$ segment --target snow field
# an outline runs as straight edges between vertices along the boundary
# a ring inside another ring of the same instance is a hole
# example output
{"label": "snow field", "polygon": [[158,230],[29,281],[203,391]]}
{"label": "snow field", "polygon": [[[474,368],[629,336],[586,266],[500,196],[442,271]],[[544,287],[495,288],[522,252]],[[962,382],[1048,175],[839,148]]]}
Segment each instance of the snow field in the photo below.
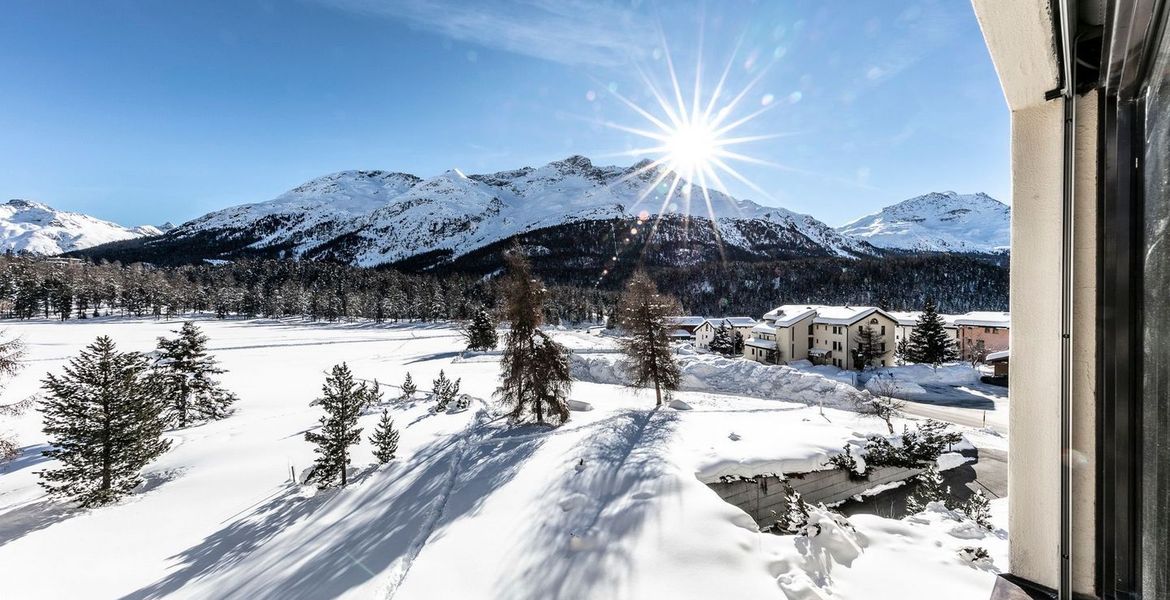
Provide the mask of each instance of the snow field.
{"label": "snow field", "polygon": [[[985,545],[1002,565],[1007,543],[998,537],[970,540],[950,534],[956,523],[927,515],[918,522],[854,516],[855,550],[838,548],[837,534],[809,539],[758,533],[754,521],[703,485],[721,475],[811,469],[850,441],[884,431],[884,423],[841,410],[810,405],[808,399],[841,391],[837,382],[802,383],[813,374],[791,375],[794,402],[703,391],[677,394],[691,410],[653,409],[653,394],[603,382],[576,381],[571,398],[592,406],[556,430],[510,425],[481,400],[462,413],[433,415],[423,397],[441,368],[474,398],[489,399],[497,383],[498,357],[486,354],[460,360],[461,338],[449,327],[304,324],[298,321],[200,321],[214,353],[228,370],[223,384],[240,396],[236,414],[225,420],[168,434],[176,446],[147,468],[147,489],[111,506],[79,512],[44,497],[33,472],[52,465],[38,458],[45,441],[36,412],[0,423],[16,432],[27,453],[0,471],[0,568],[5,598],[532,598],[914,598],[943,589],[953,598],[986,598],[995,579],[991,567],[968,567],[951,551],[954,545]],[[323,491],[289,482],[290,467],[298,472],[311,463],[313,451],[302,435],[316,424],[321,411],[308,403],[318,395],[327,368],[344,359],[359,378],[380,380],[401,436],[398,459],[376,468],[368,440],[381,409],[362,417],[363,443],[353,448],[354,482],[344,489]],[[20,322],[6,325],[28,343],[29,365],[7,388],[8,400],[36,391],[40,379],[100,334],[110,334],[122,350],[149,350],[181,322],[99,320],[84,322]],[[580,350],[582,359],[611,358],[612,341],[568,330],[553,335]],[[420,390],[415,401],[390,401],[408,369]],[[690,368],[696,381],[714,381],[718,371]],[[760,395],[781,397],[783,388],[776,383]]]}

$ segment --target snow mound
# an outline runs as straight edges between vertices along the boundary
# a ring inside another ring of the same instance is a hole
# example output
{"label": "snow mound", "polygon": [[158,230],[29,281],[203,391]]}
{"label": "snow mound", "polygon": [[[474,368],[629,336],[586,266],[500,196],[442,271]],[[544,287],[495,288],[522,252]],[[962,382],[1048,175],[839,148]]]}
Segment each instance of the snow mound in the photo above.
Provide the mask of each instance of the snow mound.
{"label": "snow mound", "polygon": [[690,404],[678,399],[674,399],[670,401],[669,406],[674,409],[679,410],[693,410]]}
{"label": "snow mound", "polygon": [[579,400],[569,399],[567,403],[568,407],[571,411],[590,411],[594,409],[591,403]]}
{"label": "snow mound", "polygon": [[[691,391],[719,392],[854,410],[857,404],[866,400],[870,395],[842,382],[820,375],[787,366],[767,365],[743,359],[727,358],[709,354],[678,355],[681,374],[681,389]],[[574,378],[585,381],[607,384],[625,384],[627,380],[622,373],[619,355],[586,355],[572,354],[571,367]]]}
{"label": "snow mound", "polygon": [[895,379],[888,382],[882,381],[886,378],[873,377],[868,380],[865,385],[865,389],[875,395],[884,395],[888,393],[898,398],[912,398],[919,395],[923,395],[927,393],[925,389],[920,385],[912,381],[902,381]]}

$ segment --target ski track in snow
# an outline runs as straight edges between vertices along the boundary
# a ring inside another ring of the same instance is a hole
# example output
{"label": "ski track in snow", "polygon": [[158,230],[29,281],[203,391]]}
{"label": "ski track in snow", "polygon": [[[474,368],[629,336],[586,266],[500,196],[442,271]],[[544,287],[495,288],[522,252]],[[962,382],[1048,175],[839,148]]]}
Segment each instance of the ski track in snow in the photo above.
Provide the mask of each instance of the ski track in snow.
{"label": "ski track in snow", "polygon": [[473,444],[473,439],[487,432],[479,431],[486,425],[494,420],[490,418],[490,410],[484,399],[474,398],[481,405],[474,418],[460,435],[459,448],[455,451],[455,455],[451,462],[439,499],[429,511],[418,534],[405,555],[398,563],[385,587],[385,591],[381,596],[388,600],[393,598],[408,575],[413,564],[438,526],[455,486],[468,451]]}

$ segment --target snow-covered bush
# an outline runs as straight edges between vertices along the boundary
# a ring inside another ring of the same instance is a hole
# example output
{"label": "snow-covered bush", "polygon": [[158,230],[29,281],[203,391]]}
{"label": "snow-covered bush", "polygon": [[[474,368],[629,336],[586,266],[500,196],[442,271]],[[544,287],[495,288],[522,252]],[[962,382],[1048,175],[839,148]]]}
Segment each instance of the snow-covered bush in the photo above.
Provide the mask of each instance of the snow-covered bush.
{"label": "snow-covered bush", "polygon": [[992,564],[992,559],[988,550],[982,547],[974,546],[966,546],[958,549],[958,554],[961,560],[979,566],[986,566]]}
{"label": "snow-covered bush", "polygon": [[851,446],[847,443],[840,454],[836,454],[830,457],[826,464],[827,466],[831,466],[844,471],[853,479],[860,479],[866,477],[866,464],[860,465],[853,455],[851,450]]}

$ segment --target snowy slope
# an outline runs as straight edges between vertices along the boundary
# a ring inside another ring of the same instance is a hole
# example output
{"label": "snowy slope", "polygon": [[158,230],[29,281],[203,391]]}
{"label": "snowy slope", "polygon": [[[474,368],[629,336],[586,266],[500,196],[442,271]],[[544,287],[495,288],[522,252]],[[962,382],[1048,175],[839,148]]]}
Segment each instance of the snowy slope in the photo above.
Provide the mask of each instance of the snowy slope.
{"label": "snowy slope", "polygon": [[949,191],[918,196],[887,207],[878,213],[868,215],[836,229],[838,233],[866,241],[877,247],[902,250],[953,252],[996,252],[1008,249],[1010,242],[1010,207],[982,193],[962,194]]}
{"label": "snowy slope", "polygon": [[14,199],[0,205],[0,251],[25,252],[44,255],[54,255],[116,241],[131,239],[145,235],[157,235],[163,232],[152,226],[145,226],[132,229],[87,215],[57,210],[40,203],[19,199]]}
{"label": "snowy slope", "polygon": [[[856,532],[835,528],[817,537],[765,535],[746,513],[727,503],[703,483],[713,475],[820,466],[843,446],[886,431],[883,422],[834,408],[724,393],[678,392],[692,410],[654,409],[653,393],[616,384],[575,381],[570,398],[593,405],[558,429],[511,425],[478,399],[467,412],[431,413],[433,402],[388,400],[408,370],[416,382],[428,382],[443,370],[475,398],[489,398],[499,381],[498,356],[458,357],[465,343],[457,328],[436,324],[391,326],[204,319],[199,322],[226,372],[223,383],[240,396],[236,413],[224,420],[164,433],[174,446],[145,469],[146,483],[130,496],[109,506],[83,510],[44,496],[35,472],[59,466],[39,453],[48,446],[36,411],[0,421],[18,437],[23,454],[0,469],[0,565],[4,599],[156,598],[231,598],[299,600],[334,598],[421,600],[719,598],[875,600],[986,599],[1006,561],[1006,532],[976,532],[956,514],[936,509],[901,521],[861,515],[850,518]],[[303,433],[317,428],[321,410],[309,403],[318,395],[325,370],[344,359],[359,378],[379,378],[401,435],[398,455],[389,465],[376,466],[367,440],[382,407],[361,416],[362,440],[350,449],[355,475],[347,488],[322,492],[290,481],[290,469],[301,474],[315,456]],[[8,384],[5,396],[18,399],[36,391],[46,371],[60,373],[67,359],[98,334],[111,335],[121,350],[150,351],[179,321],[95,319],[15,322],[8,329],[28,343],[28,366]],[[578,352],[612,352],[614,341],[569,330],[551,333]],[[980,568],[960,561],[956,550],[966,545],[985,546],[996,562]]]}
{"label": "snowy slope", "polygon": [[680,181],[673,193],[669,193],[674,176],[669,174],[656,186],[661,171],[643,169],[645,162],[628,167],[597,167],[586,157],[574,156],[539,167],[470,176],[454,169],[425,180],[412,175],[374,171],[347,171],[315,179],[271,201],[221,210],[184,224],[167,234],[169,240],[197,239],[244,240],[252,249],[281,248],[307,258],[326,256],[366,266],[388,263],[439,250],[455,257],[523,232],[575,222],[642,215],[681,215],[717,221],[726,243],[751,251],[764,240],[774,243],[779,234],[798,237],[799,242],[832,255],[849,256],[874,252],[867,244],[842,235],[812,217],[735,198]]}

